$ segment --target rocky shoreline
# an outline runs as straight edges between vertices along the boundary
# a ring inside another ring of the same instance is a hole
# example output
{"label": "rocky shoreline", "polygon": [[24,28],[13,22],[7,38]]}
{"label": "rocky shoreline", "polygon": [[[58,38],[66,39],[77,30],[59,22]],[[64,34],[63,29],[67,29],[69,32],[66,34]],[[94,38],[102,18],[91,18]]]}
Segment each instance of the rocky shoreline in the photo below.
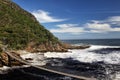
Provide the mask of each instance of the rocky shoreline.
{"label": "rocky shoreline", "polygon": [[[52,79],[57,80],[79,80],[77,79],[61,75],[56,74],[49,72],[49,73],[45,71],[41,70],[38,70],[32,67],[27,67],[27,68],[25,67],[21,68],[24,64],[20,62],[15,60],[16,59],[13,59],[4,52],[2,50],[2,53],[0,55],[0,67],[7,66],[11,68],[7,70],[6,70],[4,74],[0,74],[0,79],[5,80],[25,80],[23,79],[27,80],[25,79],[30,80],[41,80],[39,79],[46,80],[54,80]],[[9,50],[11,51],[9,52],[18,58],[20,58],[27,61],[34,61],[33,58],[29,57],[28,58],[24,58],[20,55],[25,54],[40,54],[38,53],[44,54],[46,52],[68,52],[69,49],[85,49],[91,47],[89,46],[75,46],[68,44],[63,43],[61,44],[56,44],[55,46],[51,44],[44,44],[37,46],[35,46],[29,45],[29,48],[24,49],[26,50]],[[47,66],[51,67],[48,64],[50,63],[44,63],[46,64],[41,66],[47,67]],[[12,67],[16,67],[19,66],[19,68],[12,69]],[[33,70],[35,74],[34,76],[33,71],[31,74],[31,70]],[[23,53],[23,51],[27,52],[25,53]],[[19,76],[23,76],[22,78]],[[42,57],[44,56],[42,55],[41,55]],[[82,78],[81,80],[83,80]],[[55,47],[56,46],[58,47]],[[44,59],[43,60],[44,62]],[[52,76],[49,76],[50,75]]]}
{"label": "rocky shoreline", "polygon": [[[29,50],[28,48],[24,51],[26,51],[30,53],[35,53],[42,52],[40,53],[51,52],[68,52],[68,49],[85,49],[91,47],[89,46],[75,46],[68,44],[64,44],[66,43],[59,45],[55,48],[54,49],[52,45],[51,45],[48,46],[48,44],[46,48],[44,44],[36,48],[34,47],[29,47]],[[6,53],[2,52],[0,55],[0,67],[5,66],[19,66],[24,65],[18,61],[15,60],[9,57]],[[20,54],[23,54],[19,51],[13,51],[9,52],[11,53],[18,57],[19,58],[21,58]],[[24,60],[32,60],[32,58],[27,58]]]}
{"label": "rocky shoreline", "polygon": [[27,46],[26,51],[31,52],[67,52],[69,48],[70,49],[85,49],[91,47],[89,45],[85,45],[77,46],[66,43],[62,43],[52,44],[52,41],[51,43],[47,43],[41,44],[37,46],[32,43],[28,45],[28,48]]}
{"label": "rocky shoreline", "polygon": [[[24,78],[30,80],[34,80],[32,79],[36,80],[40,79],[45,80],[49,80],[47,79],[52,80],[54,80],[52,79],[57,80],[79,80],[74,78],[69,77],[56,74],[50,73],[47,72],[42,70],[38,70],[32,67],[27,67],[27,68],[25,67],[21,68],[17,68],[13,69],[11,68],[17,66],[23,67],[21,66],[25,65],[21,63],[20,62],[15,60],[11,58],[5,53],[3,53],[5,52],[1,53],[0,58],[0,67],[7,66],[9,66],[11,69],[8,69],[6,73],[2,74],[0,74],[1,79],[0,77],[0,79],[5,80],[17,80],[15,79],[20,80],[24,80]],[[75,46],[69,45],[69,46],[68,48],[68,44],[64,44],[64,49],[68,50],[69,49],[83,49],[83,46]],[[22,58],[21,55],[20,51],[11,51],[11,53],[20,58]],[[30,70],[34,70],[34,72],[36,75],[35,75],[28,71],[32,71]],[[25,58],[25,60],[34,60],[31,58]],[[18,77],[20,76],[18,75],[23,76],[22,78]],[[64,51],[57,51],[60,52],[66,52]],[[87,47],[84,47],[85,50]],[[44,53],[42,50],[41,53]],[[45,65],[46,67],[49,63],[46,65]],[[35,54],[34,52],[33,54]],[[24,72],[25,70],[25,74]],[[81,80],[83,80],[82,78]],[[37,74],[36,73],[37,71]],[[52,76],[49,76],[50,75]]]}
{"label": "rocky shoreline", "polygon": [[0,9],[1,13],[0,18],[2,18],[2,20],[0,20],[0,28],[1,32],[0,41],[0,63],[1,67],[3,65],[10,66],[10,64],[14,65],[18,65],[21,64],[13,59],[9,58],[9,56],[4,53],[1,48],[1,46],[7,46],[7,50],[14,50],[13,52],[16,56],[21,57],[19,56],[21,55],[17,54],[17,50],[24,50],[31,53],[44,52],[67,52],[69,48],[70,49],[84,49],[90,47],[88,46],[73,46],[69,44],[63,43],[49,31],[37,21],[37,19],[30,13],[23,9],[18,5],[10,0],[0,0],[0,5],[1,3]]}

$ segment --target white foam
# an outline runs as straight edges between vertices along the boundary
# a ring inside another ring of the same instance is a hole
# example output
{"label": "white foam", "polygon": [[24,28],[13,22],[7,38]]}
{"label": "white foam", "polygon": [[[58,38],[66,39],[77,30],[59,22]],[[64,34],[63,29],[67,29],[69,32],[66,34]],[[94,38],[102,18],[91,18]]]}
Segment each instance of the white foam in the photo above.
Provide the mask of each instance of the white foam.
{"label": "white foam", "polygon": [[[77,60],[81,62],[90,63],[100,61],[102,61],[108,64],[120,64],[120,52],[116,51],[115,53],[115,51],[108,54],[98,54],[94,52],[89,52],[89,51],[98,49],[107,48],[120,48],[120,46],[99,46],[95,45],[87,49],[79,50],[69,50],[69,52],[64,53],[60,53],[56,52],[58,53],[53,52],[49,52],[45,53],[45,56],[49,58],[70,58],[70,57],[74,59],[75,60]],[[110,75],[109,77],[113,80],[120,80],[120,72],[118,73],[113,74],[115,75]],[[108,80],[110,79],[105,79]]]}
{"label": "white foam", "polygon": [[89,52],[89,51],[98,49],[107,48],[120,48],[120,46],[100,46],[94,45],[90,47],[91,48],[80,50],[69,50],[69,52],[63,53],[53,52],[49,52],[45,53],[45,57],[50,58],[70,58],[70,57],[74,59],[74,60],[78,60],[78,61],[90,63],[100,61],[102,61],[106,63],[113,64],[120,64],[120,52],[113,52],[109,54],[98,54],[94,52]]}
{"label": "white foam", "polygon": [[120,80],[120,74],[116,73],[112,74],[106,74],[105,79],[100,79],[103,80]]}
{"label": "white foam", "polygon": [[120,80],[120,72],[117,72],[115,75],[113,80]]}
{"label": "white foam", "polygon": [[[45,65],[47,63],[44,61],[44,57],[45,58],[43,53],[28,53],[27,51],[27,54],[23,54],[20,56],[24,59],[29,58],[33,59],[28,61],[33,65]],[[26,53],[26,52],[25,51],[25,53]]]}
{"label": "white foam", "polygon": [[87,49],[89,50],[93,50],[105,48],[120,48],[120,46],[110,46],[98,45],[91,45],[91,47]]}
{"label": "white foam", "polygon": [[11,67],[4,66],[0,68],[0,70],[7,70]]}
{"label": "white foam", "polygon": [[6,66],[0,67],[0,74],[5,74],[9,72],[9,70],[11,70],[20,68],[31,67],[28,65],[23,65],[21,66],[14,66],[10,67]]}

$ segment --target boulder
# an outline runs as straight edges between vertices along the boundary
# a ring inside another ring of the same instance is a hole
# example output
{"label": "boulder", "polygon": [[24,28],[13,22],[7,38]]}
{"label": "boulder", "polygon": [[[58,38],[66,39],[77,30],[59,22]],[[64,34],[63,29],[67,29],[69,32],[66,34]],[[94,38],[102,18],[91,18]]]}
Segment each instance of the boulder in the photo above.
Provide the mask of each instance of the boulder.
{"label": "boulder", "polygon": [[[24,65],[18,61],[17,61],[13,59],[5,53],[1,53],[0,57],[2,58],[0,58],[1,64],[0,65],[13,66],[17,66]],[[21,58],[20,55],[14,52],[11,52],[12,55],[13,53],[15,57]]]}

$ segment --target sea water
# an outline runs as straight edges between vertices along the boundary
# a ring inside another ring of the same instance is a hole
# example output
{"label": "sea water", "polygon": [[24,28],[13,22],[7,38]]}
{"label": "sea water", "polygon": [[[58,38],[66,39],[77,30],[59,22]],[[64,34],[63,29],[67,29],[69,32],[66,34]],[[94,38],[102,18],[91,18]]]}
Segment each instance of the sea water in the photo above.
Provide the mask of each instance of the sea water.
{"label": "sea water", "polygon": [[[89,39],[85,40],[62,40],[63,42],[78,46],[79,45],[83,45],[81,46],[88,45],[91,47],[84,49],[74,49],[70,50],[67,52],[48,52],[44,53],[44,55],[46,58],[45,63],[46,61],[46,65],[43,67],[46,67],[60,71],[66,72],[68,73],[72,73],[78,75],[89,77],[93,77],[97,79],[98,80],[120,80],[120,39]],[[16,70],[12,71],[11,71],[7,74],[5,74],[3,78],[1,79],[10,80],[15,80],[17,79],[13,76],[15,75],[20,80],[25,80],[25,78],[24,77],[27,77],[28,79],[29,80],[66,80],[78,80],[69,77],[63,76],[58,75],[49,73],[47,72],[38,70],[34,68],[29,67],[29,68],[20,69],[20,68]],[[38,54],[28,54],[26,55],[22,55],[23,58],[29,57],[34,58],[33,61],[34,59],[33,63],[36,63],[37,61],[37,65],[41,64],[38,62],[40,61],[39,56]],[[24,76],[23,78],[20,79],[19,76],[20,75]],[[8,76],[7,78],[6,75]],[[16,73],[17,71],[17,75]],[[11,77],[12,76],[14,77]]]}
{"label": "sea water", "polygon": [[[48,58],[55,58],[55,59],[59,58],[66,59],[70,58],[75,61],[78,61],[83,64],[84,62],[84,68],[81,68],[87,70],[82,72],[82,70],[80,70],[80,74],[81,72],[84,73],[84,74],[89,73],[94,75],[90,75],[95,77],[99,80],[120,80],[120,39],[89,39],[87,40],[63,40],[63,42],[72,44],[73,45],[90,45],[90,48],[84,49],[77,49],[69,50],[69,52],[63,53],[58,53],[52,52],[54,53],[48,52],[44,55]],[[93,65],[96,66],[97,64],[96,70],[94,70],[92,69]],[[77,67],[79,66],[75,67],[73,68],[79,68]],[[88,67],[89,69],[85,69]],[[90,68],[92,70],[89,70]]]}

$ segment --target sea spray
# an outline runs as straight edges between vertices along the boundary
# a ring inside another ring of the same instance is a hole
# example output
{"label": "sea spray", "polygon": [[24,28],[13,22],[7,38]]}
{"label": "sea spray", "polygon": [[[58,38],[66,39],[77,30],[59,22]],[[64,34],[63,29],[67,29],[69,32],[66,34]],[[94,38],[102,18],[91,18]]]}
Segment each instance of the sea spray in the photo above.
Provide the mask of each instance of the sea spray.
{"label": "sea spray", "polygon": [[[83,67],[79,67],[79,70],[80,68],[86,71],[82,72],[80,69],[80,72],[86,74],[89,72],[90,69],[90,72],[90,74],[95,73],[97,73],[92,75],[97,78],[99,80],[119,80],[118,77],[120,70],[120,46],[106,46],[102,45],[104,46],[100,45],[91,45],[91,47],[86,49],[81,50],[79,49],[69,50],[69,52],[63,53],[49,52],[45,53],[45,56],[48,58],[54,58],[58,59],[59,58],[63,59],[72,58],[70,59],[78,61],[84,63],[84,69]],[[94,67],[90,65],[95,65],[93,66],[97,65],[98,67],[95,68],[95,69],[91,67]],[[74,68],[78,69],[77,64],[75,68],[74,66]],[[78,65],[82,66],[82,64],[81,63]],[[62,62],[65,63],[65,61]],[[72,65],[67,65],[70,66]],[[85,69],[88,68],[89,68],[89,69]],[[101,65],[101,69],[100,67]],[[73,69],[72,67],[71,69]]]}

